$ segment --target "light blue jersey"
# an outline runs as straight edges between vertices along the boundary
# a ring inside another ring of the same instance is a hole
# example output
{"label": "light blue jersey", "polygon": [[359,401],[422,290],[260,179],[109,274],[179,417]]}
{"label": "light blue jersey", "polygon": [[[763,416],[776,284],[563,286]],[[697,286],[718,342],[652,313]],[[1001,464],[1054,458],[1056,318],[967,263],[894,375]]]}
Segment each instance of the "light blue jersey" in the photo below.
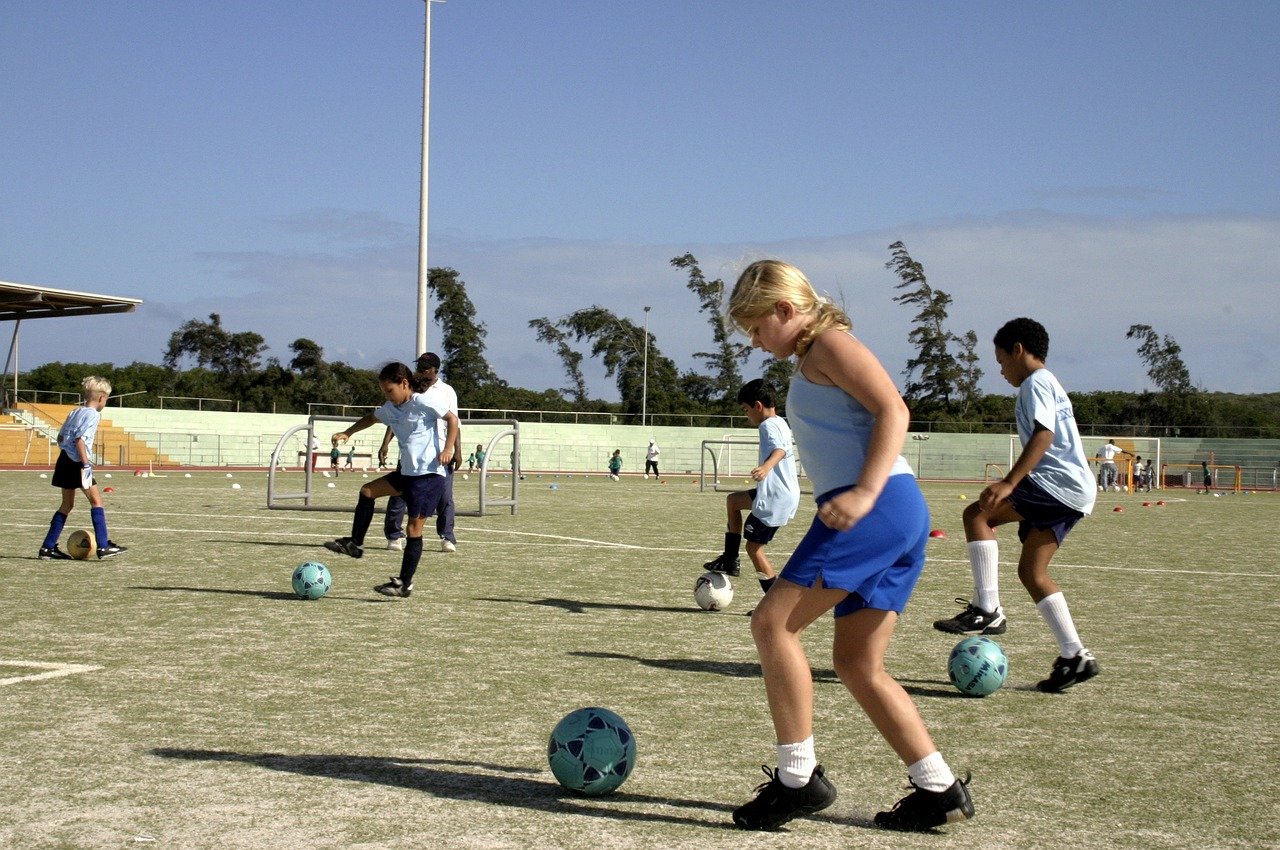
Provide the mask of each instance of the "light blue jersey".
{"label": "light blue jersey", "polygon": [[[861,403],[837,386],[816,384],[808,380],[797,370],[792,377],[787,398],[787,411],[807,472],[814,485],[815,496],[820,496],[837,488],[854,486],[861,475],[876,418]],[[905,458],[899,455],[888,475],[914,474]]]}
{"label": "light blue jersey", "polygon": [[1025,448],[1038,424],[1053,433],[1053,442],[1028,476],[1041,488],[1063,504],[1086,515],[1090,514],[1096,500],[1096,484],[1082,445],[1072,405],[1066,392],[1053,374],[1042,367],[1027,377],[1019,387],[1015,408],[1016,424],[1020,440]]}
{"label": "light blue jersey", "polygon": [[751,513],[769,526],[782,527],[795,515],[799,503],[800,489],[796,471],[795,452],[791,429],[782,417],[775,415],[764,420],[758,427],[760,438],[759,461],[762,465],[779,448],[786,454],[756,486],[756,497],[753,503]]}
{"label": "light blue jersey", "polygon": [[81,458],[76,445],[77,439],[83,439],[91,460],[93,447],[101,416],[99,411],[87,406],[76,407],[68,416],[58,433],[58,445],[73,460],[80,462]]}
{"label": "light blue jersey", "polygon": [[426,474],[446,475],[446,467],[439,462],[438,457],[445,444],[445,437],[436,425],[449,411],[434,405],[447,403],[438,398],[431,398],[425,393],[415,393],[400,406],[387,401],[374,412],[375,417],[390,428],[397,438],[399,447],[399,471],[405,476],[418,476]]}

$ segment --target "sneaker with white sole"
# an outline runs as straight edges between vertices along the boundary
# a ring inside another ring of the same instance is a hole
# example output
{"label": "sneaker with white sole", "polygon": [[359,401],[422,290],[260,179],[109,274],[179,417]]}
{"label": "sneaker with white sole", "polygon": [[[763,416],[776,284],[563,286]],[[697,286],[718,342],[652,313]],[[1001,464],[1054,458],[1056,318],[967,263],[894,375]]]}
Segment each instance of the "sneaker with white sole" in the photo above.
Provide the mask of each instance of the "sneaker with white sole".
{"label": "sneaker with white sole", "polygon": [[769,781],[758,786],[756,798],[733,811],[733,821],[739,828],[747,830],[775,830],[796,817],[815,813],[829,807],[835,801],[837,794],[835,786],[826,778],[822,766],[818,764],[805,787],[792,789],[781,782],[779,773],[766,766],[761,766]]}
{"label": "sneaker with white sole", "polygon": [[456,544],[446,538],[441,538],[441,551],[445,553],[455,553],[457,550]]}
{"label": "sneaker with white sole", "polygon": [[1049,677],[1037,683],[1036,688],[1042,692],[1051,693],[1060,692],[1073,685],[1095,677],[1099,672],[1099,666],[1093,653],[1089,649],[1084,649],[1073,658],[1058,657],[1055,661]]}
{"label": "sneaker with white sole", "polygon": [[965,606],[965,610],[953,618],[934,621],[933,625],[936,630],[954,634],[979,634],[983,635],[1002,634],[1007,630],[1006,619],[1002,608],[998,606],[994,612],[987,611],[962,598],[955,598],[957,603]]}
{"label": "sneaker with white sole", "polygon": [[387,541],[387,549],[394,551],[403,551],[405,546],[404,538],[392,538]]}
{"label": "sneaker with white sole", "polygon": [[406,585],[397,577],[391,577],[389,581],[374,588],[375,591],[385,596],[401,598],[407,598],[411,595],[413,584]]}
{"label": "sneaker with white sole", "polygon": [[111,558],[126,551],[127,547],[116,544],[109,540],[104,546],[98,546],[97,553],[98,560]]}
{"label": "sneaker with white sole", "polygon": [[874,823],[881,828],[902,831],[927,832],[945,824],[967,820],[975,817],[975,810],[967,787],[971,779],[971,773],[963,781],[958,779],[946,790],[938,792],[923,790],[911,782],[912,793],[898,801],[891,810],[877,813],[874,818]]}
{"label": "sneaker with white sole", "polygon": [[38,560],[68,560],[73,559],[71,555],[65,552],[56,545],[53,547],[47,547],[41,546],[39,549]]}
{"label": "sneaker with white sole", "polygon": [[326,541],[324,545],[326,549],[358,559],[363,556],[363,548],[355,543],[350,537],[342,537],[331,541]]}

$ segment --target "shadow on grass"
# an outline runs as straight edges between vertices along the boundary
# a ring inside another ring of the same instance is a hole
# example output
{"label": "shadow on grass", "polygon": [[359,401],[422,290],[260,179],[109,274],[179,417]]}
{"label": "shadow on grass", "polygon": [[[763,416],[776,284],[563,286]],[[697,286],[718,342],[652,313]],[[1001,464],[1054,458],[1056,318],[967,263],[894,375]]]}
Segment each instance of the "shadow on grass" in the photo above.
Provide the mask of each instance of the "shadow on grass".
{"label": "shadow on grass", "polygon": [[[631,661],[657,669],[706,673],[736,678],[760,678],[762,674],[761,667],[758,663],[752,663],[721,661],[706,659],[673,659],[645,658],[633,655],[618,653],[586,651],[572,651],[570,655],[587,658],[610,659]],[[813,677],[815,682],[832,683],[840,684],[833,670],[814,670]]]}
{"label": "shadow on grass", "polygon": [[[734,806],[699,800],[674,799],[619,792],[600,798],[573,797],[555,782],[515,774],[542,774],[537,770],[495,764],[444,759],[423,759],[321,754],[242,753],[216,750],[153,748],[151,754],[167,759],[242,763],[269,770],[352,781],[375,783],[420,791],[441,798],[511,806],[556,814],[581,815],[613,820],[679,824],[715,830],[734,829],[727,816]],[[725,816],[723,822],[652,811],[638,811],[625,808],[633,805],[690,809]]]}
{"label": "shadow on grass", "polygon": [[256,546],[324,549],[323,542],[295,542],[275,540],[255,540],[211,538],[202,542],[226,546]]}
{"label": "shadow on grass", "polygon": [[477,597],[475,601],[524,604],[558,608],[573,613],[584,613],[588,610],[610,610],[699,614],[706,615],[702,610],[689,607],[670,607],[623,603],[610,603],[588,602],[559,598],[532,599],[504,597]]}
{"label": "shadow on grass", "polygon": [[899,682],[908,693],[914,696],[951,699],[975,699],[958,690],[947,681],[941,680],[924,680],[898,679]]}
{"label": "shadow on grass", "polygon": [[[303,600],[292,592],[276,591],[260,591],[241,589],[218,588],[179,586],[131,586],[126,589],[163,592],[203,593],[233,595],[252,596],[270,600],[297,602],[308,602],[316,600]],[[323,598],[327,599],[345,601],[380,603],[391,600],[342,596],[329,594]]]}

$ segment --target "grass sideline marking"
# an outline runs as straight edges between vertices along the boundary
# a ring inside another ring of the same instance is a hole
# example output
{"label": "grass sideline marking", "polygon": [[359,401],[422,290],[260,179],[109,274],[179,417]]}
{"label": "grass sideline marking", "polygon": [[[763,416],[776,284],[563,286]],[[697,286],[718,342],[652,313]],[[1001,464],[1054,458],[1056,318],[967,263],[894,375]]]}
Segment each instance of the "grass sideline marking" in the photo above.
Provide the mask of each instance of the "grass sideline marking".
{"label": "grass sideline marking", "polygon": [[0,687],[21,682],[57,678],[104,669],[97,665],[72,664],[10,660],[0,659],[0,668],[9,667],[19,667],[41,669],[45,672],[17,676],[0,679]]}

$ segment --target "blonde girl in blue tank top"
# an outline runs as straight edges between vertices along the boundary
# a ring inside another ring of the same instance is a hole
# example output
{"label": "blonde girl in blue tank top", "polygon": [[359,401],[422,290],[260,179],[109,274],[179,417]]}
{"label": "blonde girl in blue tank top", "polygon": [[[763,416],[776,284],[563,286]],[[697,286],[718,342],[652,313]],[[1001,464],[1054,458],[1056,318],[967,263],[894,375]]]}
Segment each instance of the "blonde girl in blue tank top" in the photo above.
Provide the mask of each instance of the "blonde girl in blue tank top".
{"label": "blonde girl in blue tank top", "polygon": [[786,409],[804,465],[814,483],[818,509],[810,530],[752,616],[751,629],[762,667],[768,703],[776,734],[778,765],[755,798],[734,811],[734,823],[743,829],[775,829],[793,818],[825,809],[836,799],[836,790],[817,761],[814,748],[812,671],[801,642],[806,627],[831,609],[836,613],[833,664],[841,680],[907,768],[913,792],[874,818],[878,827],[919,832],[974,816],[966,781],[958,780],[939,752],[909,695],[884,668],[884,656],[900,615],[921,572],[929,527],[928,511],[908,463],[900,456],[910,415],[895,385],[876,357],[850,333],[851,323],[843,311],[817,293],[800,269],[778,260],[753,262],[740,276],[729,299],[729,317],[754,345],[781,359],[798,356]]}

